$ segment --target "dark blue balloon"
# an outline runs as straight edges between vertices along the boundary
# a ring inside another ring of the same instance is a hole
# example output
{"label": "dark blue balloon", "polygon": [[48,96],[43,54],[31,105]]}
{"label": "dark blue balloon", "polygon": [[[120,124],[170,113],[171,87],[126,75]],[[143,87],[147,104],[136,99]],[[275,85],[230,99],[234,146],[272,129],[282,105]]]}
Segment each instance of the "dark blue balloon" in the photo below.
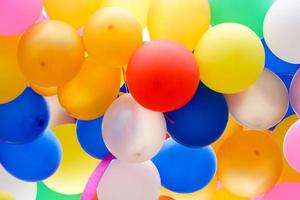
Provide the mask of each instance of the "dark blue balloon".
{"label": "dark blue balloon", "polygon": [[87,153],[96,158],[103,159],[109,152],[109,151],[104,143],[102,136],[102,125],[103,115],[99,118],[94,120],[89,121],[85,121],[79,120],[77,122],[77,128],[76,128],[78,140],[81,146]]}
{"label": "dark blue balloon", "polygon": [[200,147],[212,144],[215,141],[221,136],[225,129],[228,121],[228,107],[224,97],[222,94],[215,92],[207,88],[204,84],[200,83],[196,93],[190,102],[186,105],[178,110],[171,112],[165,114],[172,120],[167,120],[167,128],[172,138],[178,142],[183,144],[187,146],[196,147]]}
{"label": "dark blue balloon", "polygon": [[295,72],[299,69],[300,65],[298,64],[293,64],[286,62],[282,60],[272,53],[272,52],[268,47],[264,39],[262,39],[262,43],[264,47],[265,51],[266,59],[265,63],[265,67],[269,69],[275,73],[286,73],[295,74]]}
{"label": "dark blue balloon", "polygon": [[58,139],[49,129],[44,132],[37,138],[29,143],[21,144],[10,144],[4,143],[0,144],[0,157],[1,163],[6,170],[11,174],[17,178],[26,181],[30,181],[34,182],[43,180],[47,178],[53,174],[57,169],[61,161],[61,152],[62,154],[61,146]]}
{"label": "dark blue balloon", "polygon": [[175,192],[182,193],[189,193],[197,191],[201,189],[211,182],[216,172],[216,157],[214,152],[212,148],[210,147],[194,148],[190,148],[175,142],[173,139],[168,139],[165,144],[161,150],[153,159],[153,161],[157,168],[160,174],[161,178],[162,185],[168,189]]}
{"label": "dark blue balloon", "polygon": [[125,83],[124,83],[120,89],[120,92],[127,93],[128,93],[128,89]]}
{"label": "dark blue balloon", "polygon": [[39,136],[46,128],[48,124],[49,120],[49,112],[47,104],[44,98],[36,93],[30,88],[26,88],[24,92],[18,97],[14,100],[8,103],[0,105],[0,141],[4,142],[13,143],[22,143],[29,142]]}

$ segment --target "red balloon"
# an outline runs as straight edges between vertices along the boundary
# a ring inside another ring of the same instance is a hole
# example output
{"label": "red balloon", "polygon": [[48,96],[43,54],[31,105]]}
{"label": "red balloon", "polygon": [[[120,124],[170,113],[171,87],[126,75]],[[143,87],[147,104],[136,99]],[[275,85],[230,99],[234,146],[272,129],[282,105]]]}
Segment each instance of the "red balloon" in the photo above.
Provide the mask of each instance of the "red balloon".
{"label": "red balloon", "polygon": [[128,65],[126,76],[129,90],[135,100],[143,106],[154,111],[166,112],[175,110],[183,106],[191,100],[197,89],[199,82],[199,68],[196,60],[192,53],[182,45],[176,42],[161,40],[160,40],[147,43],[138,49],[132,57]]}

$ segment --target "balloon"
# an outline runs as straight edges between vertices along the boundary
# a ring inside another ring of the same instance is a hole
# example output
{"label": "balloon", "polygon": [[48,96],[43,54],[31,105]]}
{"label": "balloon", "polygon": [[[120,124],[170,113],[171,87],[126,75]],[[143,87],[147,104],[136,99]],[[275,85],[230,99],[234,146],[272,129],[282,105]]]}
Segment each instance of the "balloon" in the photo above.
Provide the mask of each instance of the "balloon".
{"label": "balloon", "polygon": [[[0,36],[0,92],[0,104],[6,103],[13,100],[23,92],[27,84],[23,75],[18,65],[17,58],[17,48],[19,40],[19,36],[10,37],[6,36]],[[1,6],[0,10],[2,9],[2,5]],[[9,2],[9,0],[6,1]]]}
{"label": "balloon", "polygon": [[78,119],[76,127],[77,137],[79,142],[82,148],[89,154],[94,157],[99,159],[103,159],[108,153],[109,155],[109,151],[105,145],[102,136],[102,125],[103,115],[99,118],[94,120],[89,121],[85,121],[79,120]]}
{"label": "balloon", "polygon": [[89,57],[86,58],[82,69],[76,77],[72,80],[66,84],[58,88],[58,97],[61,104],[66,110],[67,113],[76,118],[83,120],[92,120],[97,118],[104,114],[105,111],[108,107],[118,95],[120,82],[120,68],[110,68],[97,63]]}
{"label": "balloon", "polygon": [[228,110],[227,105],[225,99],[223,95],[215,92],[207,88],[204,84],[200,83],[197,92],[189,103],[183,107],[175,111],[166,113],[166,115],[173,121],[171,122],[167,120],[168,130],[171,136],[178,142],[184,145],[194,147],[200,147],[209,145],[215,141],[221,136],[225,129],[228,121]]}
{"label": "balloon", "polygon": [[[37,189],[36,183],[31,183],[22,181],[17,179],[5,171],[1,165],[0,166],[0,199],[3,200],[31,200],[35,199],[36,195]],[[3,194],[7,199],[3,198]]]}
{"label": "balloon", "polygon": [[61,85],[72,79],[79,71],[83,62],[84,56],[84,48],[81,39],[76,30],[67,24],[59,21],[51,20],[46,20],[31,27],[22,37],[19,44],[18,55],[18,60],[22,71],[30,83],[36,84],[43,87],[57,86]]}
{"label": "balloon", "polygon": [[1,163],[6,170],[14,176],[22,180],[35,182],[43,180],[47,178],[53,174],[57,169],[61,161],[61,147],[59,141],[51,131],[46,130],[41,136],[32,141],[28,143],[22,144],[0,144],[0,157]]}
{"label": "balloon", "polygon": [[263,37],[263,24],[265,16],[269,8],[272,4],[274,0],[249,0],[251,1],[245,0],[209,0],[212,14],[212,22],[211,22],[213,26],[219,24],[226,22],[233,22],[241,24],[246,26],[252,29],[259,37]]}
{"label": "balloon", "polygon": [[225,141],[220,148],[217,155],[218,159],[218,176],[224,187],[230,192],[242,197],[250,197],[260,195],[272,188],[276,183],[282,171],[282,155],[278,146],[271,137],[271,134],[267,134],[257,131],[246,131],[239,134],[234,134]]}
{"label": "balloon", "polygon": [[152,0],[149,10],[148,17],[148,27],[151,39],[153,40],[158,39],[168,39],[176,41],[184,45],[191,51],[195,48],[198,41],[204,33],[209,28],[210,22],[210,9],[209,5],[208,0],[187,0],[189,1],[175,0],[170,1],[168,0]]}
{"label": "balloon", "polygon": [[95,13],[89,20],[87,24],[84,29],[83,40],[87,51],[90,56],[96,59],[100,62],[108,66],[119,67],[127,64],[130,58],[134,52],[138,47],[142,45],[142,31],[141,27],[138,22],[135,18],[128,10],[115,7],[108,8],[104,8]]}
{"label": "balloon", "polygon": [[286,183],[282,183],[277,185],[271,190],[267,193],[266,193],[262,199],[263,200],[284,200],[282,199],[289,200],[298,200],[300,195],[300,183],[298,182],[288,182]]}
{"label": "balloon", "polygon": [[142,27],[145,27],[147,22],[147,16],[151,0],[102,0],[102,7],[118,7],[126,9],[132,13],[136,18],[139,22]]}
{"label": "balloon", "polygon": [[175,200],[171,198],[166,196],[161,196],[160,195],[159,200]]}
{"label": "balloon", "polygon": [[265,69],[259,79],[250,87],[241,93],[224,95],[228,104],[230,113],[239,123],[248,128],[255,130],[263,130],[268,129],[279,123],[283,118],[287,112],[289,103],[288,92],[283,82],[278,76],[267,69]]}
{"label": "balloon", "polygon": [[213,150],[211,147],[195,148],[189,148],[177,143],[173,139],[168,139],[162,149],[157,156],[152,159],[157,168],[161,176],[162,186],[174,192],[181,193],[190,193],[195,192],[205,187],[213,178],[215,174],[216,170],[216,158]]}
{"label": "balloon", "polygon": [[55,174],[43,182],[47,185],[46,186],[55,191],[64,194],[77,194],[82,192],[87,181],[90,175],[96,167],[99,161],[91,157],[86,153],[83,150],[77,140],[76,135],[76,129],[75,124],[65,124],[57,127],[53,129],[54,132],[59,139],[62,145],[63,154],[61,164]]}
{"label": "balloon", "polygon": [[158,41],[154,41],[147,43],[137,50],[131,59],[127,69],[126,77],[129,90],[136,101],[146,108],[157,111],[163,111],[163,112],[175,110],[185,105],[193,96],[197,89],[199,82],[199,72],[197,63],[192,54],[186,48],[175,42],[160,40]]}
{"label": "balloon", "polygon": [[265,40],[268,46],[274,54],[283,60],[295,64],[300,64],[300,41],[299,37],[300,32],[300,28],[298,25],[298,20],[300,17],[300,5],[298,1],[290,0],[285,1],[276,1],[271,7],[267,13],[264,23],[264,34]]}
{"label": "balloon", "polygon": [[[292,115],[283,120],[280,124],[278,124],[274,130],[272,135],[271,135],[279,146],[283,156],[283,145],[285,136],[288,130],[298,119],[299,118],[295,115]],[[284,158],[283,160],[283,168],[280,179],[278,181],[279,183],[291,181],[299,181],[300,183],[300,174],[293,169]]]}
{"label": "balloon", "polygon": [[38,190],[36,200],[80,200],[80,194],[72,195],[66,195],[58,193],[54,191],[53,191],[47,187],[44,183],[40,182],[36,185],[38,186]]}
{"label": "balloon", "polygon": [[38,19],[42,12],[43,4],[42,0],[25,0],[27,1],[19,0],[1,0],[0,13],[1,13],[0,20],[0,35],[15,35],[20,34],[24,31],[30,26],[34,24],[34,22]]}
{"label": "balloon", "polygon": [[[291,74],[277,74],[284,83],[287,89],[288,89],[288,93],[290,94],[290,87],[293,77],[293,75]],[[289,105],[288,110],[284,118],[285,118],[291,115],[295,114],[295,113],[291,105],[290,100],[289,101]]]}
{"label": "balloon", "polygon": [[295,75],[292,81],[290,89],[290,98],[291,104],[295,112],[299,117],[300,115],[300,68]]}
{"label": "balloon", "polygon": [[98,194],[98,199],[117,200],[125,199],[136,200],[154,200],[158,199],[160,184],[160,177],[158,172],[156,168],[153,163],[149,161],[142,163],[128,163],[117,160],[112,162],[100,181],[97,192]]}
{"label": "balloon", "polygon": [[69,0],[44,0],[44,6],[48,16],[52,19],[61,20],[71,25],[75,28],[80,28],[81,26],[86,24],[90,16],[95,12],[101,7],[101,0],[75,0],[77,1]]}
{"label": "balloon", "polygon": [[212,196],[211,200],[251,200],[248,198],[240,197],[230,192],[224,188],[222,188],[220,189],[214,193],[213,198]]}
{"label": "balloon", "polygon": [[146,109],[134,101],[134,100],[130,94],[124,94],[112,103],[104,115],[102,127],[102,134],[105,144],[113,155],[122,161],[133,162],[143,162],[148,160],[157,154],[163,145],[166,133],[167,133],[165,120],[163,114],[158,112],[154,112]]}
{"label": "balloon", "polygon": [[32,84],[31,85],[32,90],[34,90],[34,91],[42,96],[53,96],[57,94],[57,87],[43,87],[38,85]]}
{"label": "balloon", "polygon": [[0,141],[4,142],[15,143],[22,143],[31,141],[39,136],[46,128],[48,124],[49,118],[49,112],[47,104],[44,98],[40,96],[34,92],[28,87],[17,99],[8,103],[0,105],[0,125],[1,129],[0,134]]}
{"label": "balloon", "polygon": [[200,67],[201,79],[209,88],[222,93],[237,93],[246,89],[258,79],[264,67],[265,57],[263,46],[255,33],[248,28],[242,25],[233,23],[226,23],[215,26],[207,31],[199,42],[195,52],[195,55],[198,61]]}

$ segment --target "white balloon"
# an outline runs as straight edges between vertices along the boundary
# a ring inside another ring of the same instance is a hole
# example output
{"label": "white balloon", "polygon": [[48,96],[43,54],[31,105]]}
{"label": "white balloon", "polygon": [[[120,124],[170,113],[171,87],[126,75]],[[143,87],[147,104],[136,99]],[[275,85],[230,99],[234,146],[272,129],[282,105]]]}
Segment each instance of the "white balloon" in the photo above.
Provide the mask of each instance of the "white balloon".
{"label": "white balloon", "polygon": [[9,194],[15,198],[15,200],[34,200],[36,199],[37,189],[37,184],[35,183],[29,182],[25,182],[17,179],[5,171],[5,169],[0,165],[0,191],[3,191]]}
{"label": "white balloon", "polygon": [[150,161],[142,163],[129,163],[123,162],[119,160],[114,160],[110,165],[104,174],[102,178],[99,183],[97,191],[98,199],[105,200],[157,200],[159,196],[160,184],[161,186],[160,177],[158,171],[154,164]]}
{"label": "white balloon", "polygon": [[265,18],[264,27],[264,37],[267,44],[274,54],[283,60],[292,63],[296,64],[300,63],[300,10],[300,0],[278,0],[273,4],[267,13]]}
{"label": "white balloon", "polygon": [[167,133],[166,124],[164,117],[162,113],[148,110],[137,103],[130,94],[124,94],[113,102],[104,115],[102,127],[102,134],[104,142],[112,154],[120,160],[130,162],[142,162],[150,159],[157,154],[162,147]]}

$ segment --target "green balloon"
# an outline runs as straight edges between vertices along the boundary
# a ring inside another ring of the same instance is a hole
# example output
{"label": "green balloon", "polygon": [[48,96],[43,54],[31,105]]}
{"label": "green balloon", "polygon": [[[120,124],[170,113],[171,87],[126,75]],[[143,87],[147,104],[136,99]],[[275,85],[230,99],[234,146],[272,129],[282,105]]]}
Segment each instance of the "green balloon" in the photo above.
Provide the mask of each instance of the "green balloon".
{"label": "green balloon", "polygon": [[80,200],[80,194],[74,195],[64,195],[51,190],[46,185],[41,182],[40,182],[36,185],[38,185],[37,195],[36,200]]}
{"label": "green balloon", "polygon": [[265,16],[268,10],[272,4],[274,0],[209,0],[210,5],[211,9],[211,21],[212,25],[215,25],[227,22],[233,22],[242,24],[250,28],[261,38],[263,37],[263,24]]}

